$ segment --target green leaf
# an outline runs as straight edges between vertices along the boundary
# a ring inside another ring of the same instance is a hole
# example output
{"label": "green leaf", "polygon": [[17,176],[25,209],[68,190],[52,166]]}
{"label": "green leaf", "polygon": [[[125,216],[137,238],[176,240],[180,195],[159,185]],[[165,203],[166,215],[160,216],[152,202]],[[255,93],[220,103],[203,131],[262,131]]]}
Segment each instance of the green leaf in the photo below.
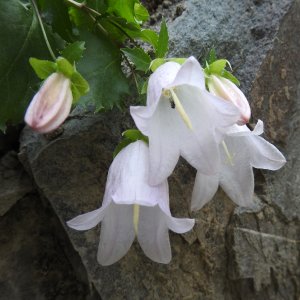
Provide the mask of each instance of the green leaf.
{"label": "green leaf", "polygon": [[209,72],[210,74],[214,74],[221,75],[226,66],[228,62],[226,59],[220,59],[213,62],[213,63],[209,65]]}
{"label": "green leaf", "polygon": [[56,61],[57,67],[57,72],[59,72],[65,75],[66,77],[71,78],[74,72],[75,71],[73,66],[72,66],[68,60],[63,57],[58,57]]}
{"label": "green leaf", "polygon": [[30,57],[29,62],[32,67],[39,78],[43,80],[45,79],[53,73],[56,72],[57,68],[56,63],[53,62],[48,60],[42,60]]}
{"label": "green leaf", "polygon": [[144,29],[139,31],[134,31],[126,30],[127,34],[129,34],[132,38],[136,38],[146,42],[150,44],[156,49],[158,45],[158,35],[155,31],[148,29]]}
{"label": "green leaf", "polygon": [[43,21],[52,26],[53,31],[59,34],[64,40],[68,41],[72,41],[73,37],[72,30],[72,25],[69,18],[68,13],[68,9],[63,0],[37,0],[37,1]]}
{"label": "green leaf", "polygon": [[121,58],[119,49],[106,38],[102,36],[93,34],[89,32],[80,32],[80,39],[85,41],[86,50],[82,59],[77,63],[77,68],[81,75],[89,82],[90,88],[90,92],[85,96],[80,99],[80,103],[85,104],[94,104],[97,112],[101,109],[110,109],[114,106],[120,104],[121,100],[121,97],[129,92],[128,82],[121,70]]}
{"label": "green leaf", "polygon": [[64,57],[72,64],[75,62],[79,61],[82,57],[82,55],[85,49],[85,42],[81,41],[77,41],[73,43],[68,45],[61,53],[63,57]]}
{"label": "green leaf", "polygon": [[143,22],[147,21],[149,19],[149,15],[148,11],[143,5],[139,3],[135,3],[134,6],[134,11],[135,17],[138,21]]}
{"label": "green leaf", "polygon": [[85,28],[92,29],[94,25],[94,24],[90,17],[85,12],[80,9],[71,6],[71,7],[68,8],[68,12],[70,20],[79,28]]}
{"label": "green leaf", "polygon": [[117,0],[119,1],[113,0],[108,0],[108,8],[107,12],[110,13],[114,14],[127,20],[127,22],[132,23],[136,23],[134,8],[135,3],[139,1],[135,0]]}
{"label": "green leaf", "polygon": [[80,73],[76,72],[75,71],[72,75],[71,80],[72,85],[71,86],[73,97],[73,104],[75,104],[81,96],[82,96],[88,93],[89,91],[89,85],[87,81],[82,77]]}
{"label": "green leaf", "polygon": [[149,68],[151,61],[151,59],[149,55],[141,48],[135,47],[137,48],[122,48],[121,50],[135,65],[137,70],[140,70],[146,72]]}
{"label": "green leaf", "polygon": [[[14,124],[20,122],[23,118],[25,110],[34,93],[40,84],[40,80],[36,76],[28,62],[30,57],[36,57],[44,59],[51,59],[43,38],[38,22],[33,13],[32,9],[28,9],[17,0],[12,0],[8,1],[0,1],[0,43],[1,47],[0,56],[0,88],[1,92],[0,111],[0,126],[4,126],[8,122]],[[48,32],[48,36],[53,49],[57,49],[57,39],[54,39],[52,35]]]}
{"label": "green leaf", "polygon": [[222,74],[221,76],[228,79],[238,86],[240,85],[240,82],[239,81],[233,74],[226,70],[223,70]]}
{"label": "green leaf", "polygon": [[168,32],[165,20],[164,19],[161,23],[161,26],[158,40],[158,44],[156,50],[155,56],[158,58],[164,58],[168,50],[168,42],[169,38],[168,36]]}

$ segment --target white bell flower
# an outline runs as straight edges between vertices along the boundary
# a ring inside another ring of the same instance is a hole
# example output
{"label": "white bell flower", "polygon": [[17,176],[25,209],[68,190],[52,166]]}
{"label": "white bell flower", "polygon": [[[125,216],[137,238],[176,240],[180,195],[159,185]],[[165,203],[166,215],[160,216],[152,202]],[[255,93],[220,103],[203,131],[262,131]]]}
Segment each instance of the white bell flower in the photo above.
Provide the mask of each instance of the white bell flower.
{"label": "white bell flower", "polygon": [[229,126],[235,124],[239,117],[239,110],[231,103],[215,96],[205,90],[205,82],[203,70],[198,62],[194,57],[189,57],[183,65],[173,62],[168,62],[160,66],[149,78],[146,106],[131,107],[130,111],[137,127],[143,134],[149,137],[150,162],[149,184],[156,185],[164,181],[172,172],[175,167],[180,155],[188,161],[195,168],[206,174],[215,174],[219,168],[219,159],[218,142],[220,138],[216,133],[216,128]]}
{"label": "white bell flower", "polygon": [[150,186],[147,181],[149,160],[149,150],[147,145],[142,141],[136,141],[123,149],[115,158],[109,170],[104,198],[102,207],[91,212],[80,215],[67,222],[68,226],[77,230],[86,230],[92,228],[101,222],[101,232],[97,258],[100,265],[111,265],[123,257],[128,251],[136,236],[141,247],[146,255],[155,262],[164,263],[170,262],[171,258],[171,252],[168,229],[178,233],[183,233],[192,229],[195,221],[192,219],[180,219],[172,217],[169,208],[169,194],[167,181],[162,182],[159,186]]}
{"label": "white bell flower", "polygon": [[253,204],[254,184],[253,167],[261,169],[276,170],[280,169],[286,162],[286,160],[280,151],[273,145],[260,136],[263,132],[263,122],[259,120],[253,131],[250,131],[246,125],[242,126],[234,125],[228,130],[223,142],[220,143],[219,149],[221,156],[221,168],[219,173],[211,176],[206,175],[198,171],[196,177],[195,183],[193,191],[191,209],[198,210],[202,208],[206,203],[212,199],[218,188],[219,184],[226,193],[237,205],[250,208]]}

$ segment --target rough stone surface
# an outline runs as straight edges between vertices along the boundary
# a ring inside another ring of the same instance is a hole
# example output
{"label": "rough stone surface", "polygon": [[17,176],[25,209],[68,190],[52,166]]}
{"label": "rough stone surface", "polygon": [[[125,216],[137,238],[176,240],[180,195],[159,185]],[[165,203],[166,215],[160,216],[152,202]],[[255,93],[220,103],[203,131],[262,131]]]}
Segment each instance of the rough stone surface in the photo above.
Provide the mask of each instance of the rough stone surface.
{"label": "rough stone surface", "polygon": [[[191,54],[202,58],[207,49],[215,46],[220,55],[230,59],[252,106],[254,120],[263,119],[266,125],[265,137],[275,143],[287,157],[289,163],[280,171],[275,173],[256,171],[256,193],[259,204],[254,211],[236,208],[221,190],[200,212],[192,215],[198,221],[192,232],[181,236],[170,234],[174,260],[168,265],[161,265],[148,261],[136,243],[122,260],[110,267],[102,267],[96,264],[96,254],[99,238],[99,227],[83,233],[65,228],[65,221],[81,213],[93,210],[101,204],[107,171],[112,159],[112,152],[120,137],[120,133],[131,125],[130,116],[115,111],[102,115],[93,116],[76,114],[69,119],[57,136],[40,136],[26,129],[22,135],[20,158],[27,169],[32,175],[41,194],[49,200],[66,231],[75,250],[80,256],[88,278],[103,299],[298,299],[300,292],[300,251],[299,238],[300,234],[299,211],[299,158],[300,152],[299,133],[300,71],[299,66],[300,2],[291,0],[205,1],[190,0],[185,2],[185,11],[173,22],[169,21],[170,35],[173,42],[172,55],[187,56]],[[171,211],[176,216],[190,216],[188,209],[195,172],[181,160],[170,180]]]}
{"label": "rough stone surface", "polygon": [[89,292],[87,286],[76,279],[71,265],[68,259],[64,254],[64,250],[58,241],[58,237],[53,229],[54,225],[53,215],[49,209],[45,208],[37,195],[31,194],[22,199],[7,212],[4,216],[0,217],[0,299],[3,300],[55,300],[76,300],[89,299]]}
{"label": "rough stone surface", "polygon": [[17,153],[13,151],[9,151],[3,156],[0,161],[0,216],[2,216],[20,199],[27,193],[33,189],[31,182],[28,176],[25,172],[17,157]]}

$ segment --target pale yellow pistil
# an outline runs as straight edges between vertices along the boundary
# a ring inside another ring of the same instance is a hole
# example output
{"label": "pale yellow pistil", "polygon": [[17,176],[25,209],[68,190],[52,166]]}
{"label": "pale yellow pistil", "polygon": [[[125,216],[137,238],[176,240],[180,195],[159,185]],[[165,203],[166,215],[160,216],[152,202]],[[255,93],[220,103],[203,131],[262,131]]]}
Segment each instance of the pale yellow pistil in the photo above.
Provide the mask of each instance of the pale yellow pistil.
{"label": "pale yellow pistil", "polygon": [[226,154],[228,161],[231,166],[234,166],[233,159],[233,155],[230,154],[232,153],[230,153],[226,144],[224,140],[222,141],[222,145]]}
{"label": "pale yellow pistil", "polygon": [[[164,90],[163,92],[166,97],[171,98],[173,99],[175,106],[175,107],[182,119],[189,129],[193,130],[192,124],[189,117],[188,116],[183,107],[173,88],[169,88],[168,90]],[[171,96],[170,94],[171,92]]]}
{"label": "pale yellow pistil", "polygon": [[138,230],[139,216],[140,206],[137,204],[133,204],[133,222],[134,230],[136,235],[138,234]]}

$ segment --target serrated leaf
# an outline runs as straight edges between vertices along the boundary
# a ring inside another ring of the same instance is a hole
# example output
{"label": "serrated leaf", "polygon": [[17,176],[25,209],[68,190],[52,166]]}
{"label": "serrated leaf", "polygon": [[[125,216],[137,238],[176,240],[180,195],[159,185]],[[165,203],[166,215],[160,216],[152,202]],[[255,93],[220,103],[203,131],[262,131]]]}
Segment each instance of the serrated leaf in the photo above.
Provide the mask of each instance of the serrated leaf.
{"label": "serrated leaf", "polygon": [[135,3],[134,6],[134,11],[135,17],[138,21],[143,22],[147,21],[149,18],[149,14],[147,9],[143,5],[139,3]]}
{"label": "serrated leaf", "polygon": [[94,104],[97,111],[103,108],[106,109],[110,109],[121,102],[121,97],[129,92],[128,82],[121,70],[121,58],[119,49],[103,36],[93,34],[89,32],[80,32],[80,39],[85,41],[86,50],[82,59],[77,63],[77,68],[81,75],[88,81],[90,88],[90,92],[85,96],[80,99],[80,103],[85,104]]}
{"label": "serrated leaf", "polygon": [[137,70],[140,70],[146,72],[149,68],[151,61],[151,59],[149,55],[141,48],[136,47],[134,48],[123,48],[121,49],[124,54],[135,64]]}
{"label": "serrated leaf", "polygon": [[161,23],[161,26],[158,40],[158,44],[156,49],[155,56],[158,58],[164,58],[168,50],[168,42],[169,38],[168,36],[168,32],[165,20],[164,19]]}
{"label": "serrated leaf", "polygon": [[[7,122],[15,124],[19,122],[23,119],[24,112],[40,82],[28,62],[30,57],[36,57],[49,60],[50,56],[46,46],[37,20],[33,14],[32,9],[28,9],[17,0],[10,1],[0,1],[0,24],[1,28],[0,35],[0,43],[1,47],[0,56],[0,88],[1,92],[0,111],[0,124],[4,125]],[[51,37],[51,33],[47,33],[54,51],[57,47],[55,43],[57,40]]]}
{"label": "serrated leaf", "polygon": [[84,42],[82,41],[77,41],[73,43],[68,45],[61,53],[63,57],[64,57],[72,64],[75,62],[79,61],[82,57],[82,55],[85,49]]}
{"label": "serrated leaf", "polygon": [[74,72],[75,71],[73,66],[72,66],[68,60],[63,57],[58,57],[56,61],[57,68],[57,72],[59,72],[65,75],[66,77],[71,78]]}
{"label": "serrated leaf", "polygon": [[35,72],[38,77],[43,80],[50,76],[52,73],[56,72],[57,68],[56,63],[53,62],[48,60],[41,60],[36,58],[32,58],[32,56],[29,60],[30,65],[31,65]]}
{"label": "serrated leaf", "polygon": [[222,74],[222,78],[223,77],[228,79],[238,86],[240,85],[240,82],[239,81],[233,74],[226,70],[223,70]]}

